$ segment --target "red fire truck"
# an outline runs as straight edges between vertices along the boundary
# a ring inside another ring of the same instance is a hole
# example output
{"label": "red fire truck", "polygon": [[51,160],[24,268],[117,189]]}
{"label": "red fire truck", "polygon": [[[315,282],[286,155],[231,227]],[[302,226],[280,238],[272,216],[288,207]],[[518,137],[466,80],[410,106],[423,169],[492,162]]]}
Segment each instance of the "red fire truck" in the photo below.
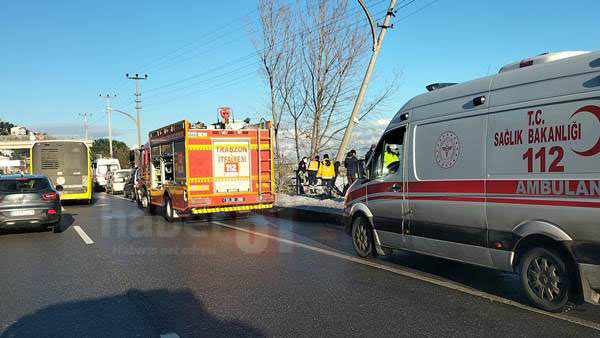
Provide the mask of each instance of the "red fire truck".
{"label": "red fire truck", "polygon": [[164,208],[164,217],[171,222],[178,218],[186,217],[196,214],[239,211],[272,208],[275,198],[273,175],[274,170],[273,155],[272,123],[268,121],[252,125],[245,122],[229,121],[228,114],[221,113],[225,120],[208,126],[202,123],[191,123],[185,120],[149,132],[149,142],[142,148],[141,155],[139,198],[141,206],[147,209],[149,213],[155,214],[157,206]]}

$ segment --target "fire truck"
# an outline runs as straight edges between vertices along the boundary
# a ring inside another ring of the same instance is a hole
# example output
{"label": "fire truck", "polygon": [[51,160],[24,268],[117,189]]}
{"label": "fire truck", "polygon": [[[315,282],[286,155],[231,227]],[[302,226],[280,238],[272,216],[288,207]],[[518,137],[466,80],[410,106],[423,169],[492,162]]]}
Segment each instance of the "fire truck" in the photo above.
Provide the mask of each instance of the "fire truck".
{"label": "fire truck", "polygon": [[221,112],[224,121],[209,125],[184,120],[149,132],[149,141],[141,150],[139,202],[150,214],[155,214],[157,207],[164,208],[164,218],[169,222],[194,215],[222,212],[233,212],[272,208],[275,198],[273,175],[274,171],[273,152],[273,129],[270,121],[250,125],[248,119],[243,122],[229,121],[228,114]]}

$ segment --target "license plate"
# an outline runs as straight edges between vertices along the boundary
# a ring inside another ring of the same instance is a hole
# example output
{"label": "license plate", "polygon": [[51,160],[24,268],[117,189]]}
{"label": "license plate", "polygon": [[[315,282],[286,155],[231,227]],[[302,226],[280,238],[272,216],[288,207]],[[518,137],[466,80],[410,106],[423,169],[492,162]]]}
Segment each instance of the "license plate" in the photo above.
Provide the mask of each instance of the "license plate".
{"label": "license plate", "polygon": [[11,214],[13,216],[31,216],[35,214],[35,210],[18,210],[16,211],[12,211]]}
{"label": "license plate", "polygon": [[242,202],[246,199],[242,198],[239,198],[239,197],[237,198],[224,198],[223,201],[225,203],[240,202]]}

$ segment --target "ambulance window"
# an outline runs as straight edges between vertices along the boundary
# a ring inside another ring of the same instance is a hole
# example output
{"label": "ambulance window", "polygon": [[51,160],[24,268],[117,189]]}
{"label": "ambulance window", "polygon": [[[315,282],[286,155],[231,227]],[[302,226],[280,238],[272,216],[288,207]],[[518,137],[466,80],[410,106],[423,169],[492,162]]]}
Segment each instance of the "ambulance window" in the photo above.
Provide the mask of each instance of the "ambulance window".
{"label": "ambulance window", "polygon": [[378,178],[393,175],[399,172],[402,173],[403,153],[403,148],[405,132],[405,127],[403,127],[387,133],[380,142],[375,152],[375,154],[371,163],[371,178]]}

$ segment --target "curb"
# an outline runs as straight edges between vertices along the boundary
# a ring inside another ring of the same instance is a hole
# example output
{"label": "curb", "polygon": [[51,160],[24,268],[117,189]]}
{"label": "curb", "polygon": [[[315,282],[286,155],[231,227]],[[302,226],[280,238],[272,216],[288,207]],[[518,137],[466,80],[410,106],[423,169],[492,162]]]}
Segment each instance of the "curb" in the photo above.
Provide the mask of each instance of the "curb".
{"label": "curb", "polygon": [[296,220],[311,223],[328,223],[335,226],[342,227],[343,225],[343,218],[341,210],[328,208],[310,207],[298,207],[294,208],[288,207],[275,207],[271,209],[262,210],[258,213],[277,217],[290,220]]}

